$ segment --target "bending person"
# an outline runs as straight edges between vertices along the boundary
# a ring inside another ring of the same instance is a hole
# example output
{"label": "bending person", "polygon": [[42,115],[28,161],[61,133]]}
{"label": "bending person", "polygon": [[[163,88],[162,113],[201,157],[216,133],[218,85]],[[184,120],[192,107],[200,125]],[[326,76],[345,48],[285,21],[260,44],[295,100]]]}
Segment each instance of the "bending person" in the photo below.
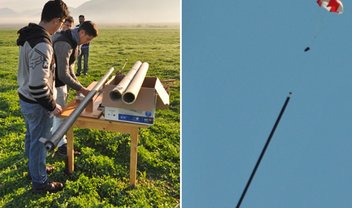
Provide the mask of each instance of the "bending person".
{"label": "bending person", "polygon": [[[62,31],[55,34],[53,38],[54,46],[54,50],[56,65],[56,81],[57,97],[57,101],[61,106],[65,106],[66,104],[68,93],[68,87],[74,90],[79,94],[87,95],[89,92],[89,90],[83,86],[78,80],[74,73],[74,67],[78,52],[78,48],[80,45],[88,43],[95,38],[98,34],[97,28],[94,23],[90,21],[85,21],[87,22],[82,23],[79,28],[75,28],[70,30]],[[65,135],[61,140],[58,145],[58,153],[63,156],[67,156],[67,141]],[[53,131],[55,132],[62,122],[62,118],[56,117],[54,119]]]}

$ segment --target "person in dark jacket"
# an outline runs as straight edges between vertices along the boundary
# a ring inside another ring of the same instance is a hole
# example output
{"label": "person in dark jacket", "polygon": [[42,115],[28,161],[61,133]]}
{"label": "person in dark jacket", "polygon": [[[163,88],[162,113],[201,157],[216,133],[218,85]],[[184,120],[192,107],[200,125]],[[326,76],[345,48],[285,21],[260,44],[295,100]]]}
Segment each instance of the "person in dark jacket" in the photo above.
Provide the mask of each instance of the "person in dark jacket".
{"label": "person in dark jacket", "polygon": [[[88,72],[88,65],[89,51],[90,43],[88,42],[89,43],[82,44],[79,49],[80,49],[79,52],[77,66],[78,67],[77,71],[76,76],[80,76],[80,75],[82,71],[82,56],[83,58],[83,75],[85,75],[86,76]],[[85,20],[85,16],[83,15],[79,15],[79,25],[75,26],[78,27],[80,27]]]}
{"label": "person in dark jacket", "polygon": [[26,129],[25,140],[25,154],[28,159],[29,176],[32,181],[32,190],[35,192],[55,192],[60,190],[64,187],[62,183],[49,181],[47,171],[50,172],[52,168],[46,168],[46,158],[47,152],[43,144],[38,140],[42,137],[51,138],[50,131],[53,121],[53,115],[59,115],[62,110],[61,106],[56,103],[56,94],[55,90],[53,48],[52,49],[51,35],[55,33],[62,25],[69,12],[66,4],[61,0],[48,1],[44,6],[41,15],[41,20],[39,24],[29,23],[29,25],[20,29],[18,32],[19,36],[16,43],[19,47],[18,84],[19,86],[18,91],[20,108],[24,117]]}
{"label": "person in dark jacket", "polygon": [[[57,101],[62,107],[66,104],[68,92],[68,88],[75,90],[78,94],[82,94],[86,96],[90,91],[81,84],[78,80],[74,73],[74,67],[78,52],[78,47],[83,44],[89,43],[94,38],[99,34],[94,23],[90,21],[86,21],[81,24],[79,28],[75,28],[71,30],[62,31],[53,35],[54,50],[56,65],[56,81],[57,97]],[[58,145],[58,149],[57,153],[62,156],[66,156],[67,152],[66,137],[64,136],[61,140]],[[62,119],[56,116],[54,119],[53,132],[62,124]]]}

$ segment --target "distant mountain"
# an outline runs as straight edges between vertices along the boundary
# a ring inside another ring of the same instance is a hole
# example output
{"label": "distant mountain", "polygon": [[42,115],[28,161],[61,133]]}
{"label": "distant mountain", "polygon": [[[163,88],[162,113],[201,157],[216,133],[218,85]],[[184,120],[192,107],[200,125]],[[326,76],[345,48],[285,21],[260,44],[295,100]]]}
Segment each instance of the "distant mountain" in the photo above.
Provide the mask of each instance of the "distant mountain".
{"label": "distant mountain", "polygon": [[179,23],[180,17],[180,0],[92,0],[83,4],[77,8],[72,10],[71,12],[74,16],[75,19],[77,19],[78,15],[81,14],[85,15],[87,20],[91,20],[100,23],[169,23]]}
{"label": "distant mountain", "polygon": [[14,10],[7,8],[0,8],[0,26],[11,25],[22,25],[30,23],[28,22],[33,22],[38,23],[40,20],[40,16],[41,10],[29,10],[21,12],[15,12]]}
{"label": "distant mountain", "polygon": [[38,17],[38,19],[40,19],[41,13],[41,9],[29,9],[31,10],[26,10],[20,13],[20,15],[25,16],[29,16]]}
{"label": "distant mountain", "polygon": [[[81,14],[85,15],[86,20],[91,20],[100,25],[107,24],[137,24],[160,23],[164,24],[173,23],[180,23],[180,0],[91,0],[75,8],[69,8],[71,14],[74,18],[76,23],[78,23],[78,16]],[[40,20],[41,8],[28,10],[20,12],[16,12],[11,8],[0,8],[0,25],[13,24],[26,24],[29,22],[33,22],[38,23]]]}
{"label": "distant mountain", "polygon": [[4,17],[2,16],[7,17],[16,16],[17,14],[15,11],[9,8],[0,8],[0,17]]}

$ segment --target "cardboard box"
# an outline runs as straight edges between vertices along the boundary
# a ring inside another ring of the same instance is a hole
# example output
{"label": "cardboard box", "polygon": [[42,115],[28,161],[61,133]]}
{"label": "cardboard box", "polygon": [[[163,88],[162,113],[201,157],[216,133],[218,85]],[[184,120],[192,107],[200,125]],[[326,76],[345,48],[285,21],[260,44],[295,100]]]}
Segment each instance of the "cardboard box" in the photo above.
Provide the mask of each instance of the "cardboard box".
{"label": "cardboard box", "polygon": [[169,104],[169,95],[158,78],[150,77],[145,78],[141,88],[135,101],[133,104],[128,104],[124,103],[121,99],[117,100],[112,100],[109,94],[116,86],[123,77],[116,77],[114,81],[104,87],[103,92],[103,99],[102,104],[104,107],[104,115],[105,119],[110,120],[125,122],[142,124],[147,125],[153,125],[155,120],[155,113],[156,109],[162,109],[166,108]]}

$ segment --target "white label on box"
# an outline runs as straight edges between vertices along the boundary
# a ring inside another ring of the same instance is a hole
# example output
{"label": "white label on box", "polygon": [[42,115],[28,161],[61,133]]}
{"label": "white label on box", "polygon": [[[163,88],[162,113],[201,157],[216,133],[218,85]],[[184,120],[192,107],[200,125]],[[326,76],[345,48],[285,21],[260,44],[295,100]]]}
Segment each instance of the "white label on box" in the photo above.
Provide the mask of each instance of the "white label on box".
{"label": "white label on box", "polygon": [[125,109],[109,107],[105,107],[105,119],[110,120],[121,121],[126,122],[143,124],[152,125],[154,122],[154,116],[155,112],[147,111],[140,111]]}

